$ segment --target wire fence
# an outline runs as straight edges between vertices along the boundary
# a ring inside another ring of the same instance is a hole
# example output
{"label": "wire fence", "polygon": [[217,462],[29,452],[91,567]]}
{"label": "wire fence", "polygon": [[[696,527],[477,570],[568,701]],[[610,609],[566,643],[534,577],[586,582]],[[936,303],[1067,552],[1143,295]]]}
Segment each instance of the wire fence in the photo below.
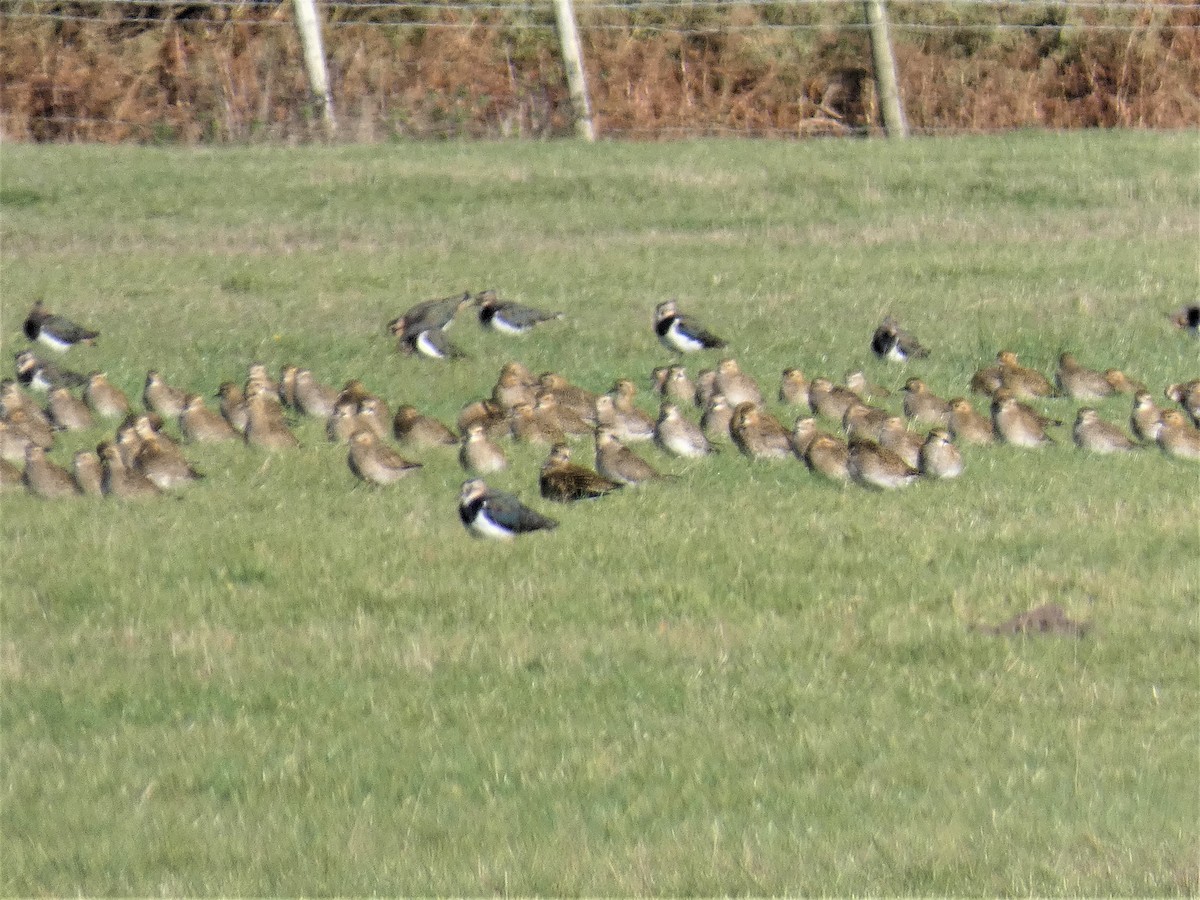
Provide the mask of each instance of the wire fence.
{"label": "wire fence", "polygon": [[[324,139],[305,80],[290,2],[277,0],[1,0],[0,5],[0,129],[7,140],[227,141]],[[1121,0],[888,0],[906,112],[916,133],[1100,126],[1194,128],[1200,125],[1200,3]],[[861,134],[878,130],[878,115],[860,0],[576,0],[576,10],[597,120],[602,136],[664,139],[696,135],[784,137]],[[544,137],[571,134],[571,117],[554,35],[555,19],[551,1],[318,0],[343,140],[439,137]]]}

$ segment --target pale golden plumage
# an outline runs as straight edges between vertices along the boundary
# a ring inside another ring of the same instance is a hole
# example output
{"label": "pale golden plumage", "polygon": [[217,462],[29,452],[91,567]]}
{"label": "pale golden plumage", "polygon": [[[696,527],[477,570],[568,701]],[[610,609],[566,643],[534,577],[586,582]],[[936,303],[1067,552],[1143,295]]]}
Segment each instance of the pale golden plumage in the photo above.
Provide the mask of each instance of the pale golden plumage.
{"label": "pale golden plumage", "polygon": [[414,406],[407,404],[398,407],[393,418],[393,434],[398,444],[422,447],[458,446],[460,442],[458,436],[443,423],[434,417],[423,414]]}
{"label": "pale golden plumage", "polygon": [[27,447],[23,477],[28,492],[37,496],[50,499],[80,496],[80,489],[70,472],[49,460],[46,455],[46,450],[36,444],[31,444]]}
{"label": "pale golden plumage", "polygon": [[948,430],[941,428],[932,429],[921,446],[918,469],[925,476],[935,478],[946,479],[958,477],[962,473],[964,466],[960,451],[954,444]]}
{"label": "pale golden plumage", "polygon": [[764,399],[760,389],[754,378],[743,372],[737,360],[732,358],[721,359],[717,367],[715,383],[716,390],[723,394],[731,406],[736,409],[741,403],[749,402],[760,407]]}
{"label": "pale golden plumage", "polygon": [[158,496],[163,493],[161,489],[143,474],[129,467],[119,447],[106,441],[97,448],[102,464],[102,490],[106,496],[117,499],[135,499]]}
{"label": "pale golden plumage", "polygon": [[149,370],[143,390],[143,402],[146,409],[154,412],[166,419],[174,420],[178,418],[184,407],[186,400],[186,392],[165,382],[158,370]]}
{"label": "pale golden plumage", "polygon": [[65,387],[56,387],[49,390],[47,412],[53,425],[64,431],[72,431],[87,430],[95,425],[91,412],[86,404],[75,396]]}
{"label": "pale golden plumage", "polygon": [[809,405],[809,383],[803,371],[797,368],[787,368],[781,374],[780,385],[778,393],[779,402],[789,405]]}
{"label": "pale golden plumage", "polygon": [[849,444],[848,470],[852,479],[863,486],[884,489],[894,489],[913,483],[919,476],[919,471],[893,452],[872,441],[864,439],[852,439]]}
{"label": "pale golden plumage", "polygon": [[130,412],[130,403],[125,394],[110,383],[105,372],[94,372],[89,375],[88,382],[83,391],[83,400],[97,416],[109,419],[122,419]]}
{"label": "pale golden plumage", "polygon": [[1089,407],[1083,407],[1078,410],[1076,421],[1073,428],[1073,440],[1078,448],[1094,453],[1105,454],[1133,451],[1138,445],[1118,427],[1101,419],[1097,411]]}
{"label": "pale golden plumage", "polygon": [[73,475],[80,492],[86,496],[102,496],[102,464],[100,458],[92,450],[78,450],[73,457]]}
{"label": "pale golden plumage", "polygon": [[1158,445],[1164,452],[1173,457],[1192,460],[1200,459],[1200,430],[1190,424],[1180,410],[1168,409],[1162,413],[1162,423],[1157,440]]}
{"label": "pale golden plumage", "polygon": [[812,414],[841,422],[849,406],[863,402],[858,395],[844,386],[836,385],[827,378],[818,377],[811,380],[809,387],[809,403]]}
{"label": "pale golden plumage", "polygon": [[502,448],[487,435],[485,425],[481,422],[473,422],[468,427],[462,440],[459,456],[459,462],[463,469],[472,474],[490,474],[508,468],[509,462]]}
{"label": "pale golden plumage", "polygon": [[353,474],[361,480],[373,484],[382,486],[392,484],[421,468],[422,464],[404,458],[382,442],[374,431],[368,428],[363,428],[351,434],[347,459],[348,465]]}
{"label": "pale golden plumage", "polygon": [[636,485],[644,482],[665,477],[645,460],[623,445],[616,437],[611,429],[602,426],[596,430],[595,445],[595,453],[596,469],[599,474],[613,481],[627,485]]}
{"label": "pale golden plumage", "polygon": [[662,449],[676,456],[687,458],[702,457],[716,452],[700,426],[685,418],[676,404],[665,400],[660,407],[660,415],[656,424],[655,441]]}
{"label": "pale golden plumage", "polygon": [[974,409],[964,397],[956,397],[949,401],[950,413],[948,423],[948,428],[954,440],[960,444],[979,445],[993,444],[996,439],[993,425],[991,420]]}
{"label": "pale golden plumage", "polygon": [[924,381],[918,378],[909,378],[903,387],[903,410],[906,417],[918,423],[944,428],[948,427],[951,412],[950,404],[930,391]]}
{"label": "pale golden plumage", "polygon": [[180,430],[184,437],[190,441],[198,443],[215,443],[240,439],[241,435],[224,417],[205,406],[202,396],[192,393],[187,399],[179,420]]}
{"label": "pale golden plumage", "polygon": [[818,432],[809,443],[805,456],[805,462],[811,470],[832,481],[845,482],[850,479],[848,464],[849,458],[848,447],[846,443],[831,435],[824,432]]}
{"label": "pale golden plumage", "polygon": [[1135,436],[1140,440],[1147,443],[1155,443],[1162,424],[1162,409],[1155,403],[1151,394],[1145,390],[1135,393],[1130,421],[1131,428]]}
{"label": "pale golden plumage", "polygon": [[738,448],[743,454],[754,459],[789,459],[793,454],[790,434],[775,417],[763,411],[753,401],[745,401],[735,407],[729,428],[731,437]]}
{"label": "pale golden plumage", "polygon": [[1086,368],[1080,364],[1070,352],[1064,352],[1060,354],[1055,375],[1055,382],[1060,392],[1076,400],[1089,401],[1102,399],[1114,393],[1114,388],[1102,372]]}
{"label": "pale golden plumage", "polygon": [[561,442],[553,447],[539,474],[539,488],[543,497],[559,502],[569,502],[600,497],[620,488],[621,484],[583,466],[571,462],[569,446]]}

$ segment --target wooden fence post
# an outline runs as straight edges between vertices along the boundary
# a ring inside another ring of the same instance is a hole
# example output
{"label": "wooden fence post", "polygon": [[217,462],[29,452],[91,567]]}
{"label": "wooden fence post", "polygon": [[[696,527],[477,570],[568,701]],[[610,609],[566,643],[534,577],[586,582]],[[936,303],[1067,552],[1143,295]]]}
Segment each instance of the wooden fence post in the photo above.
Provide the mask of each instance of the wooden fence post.
{"label": "wooden fence post", "polygon": [[908,128],[899,93],[896,65],[891,42],[887,17],[882,0],[863,0],[869,30],[874,68],[874,75],[879,97],[884,127],[888,137],[901,139],[908,136]]}
{"label": "wooden fence post", "polygon": [[581,137],[590,142],[595,140],[596,134],[586,84],[586,80],[572,0],[555,0],[555,13],[564,67],[575,118],[576,130]]}
{"label": "wooden fence post", "polygon": [[336,133],[337,127],[322,41],[320,25],[314,0],[293,0],[297,27],[301,41],[305,63],[312,95],[319,104],[328,134],[332,135]]}

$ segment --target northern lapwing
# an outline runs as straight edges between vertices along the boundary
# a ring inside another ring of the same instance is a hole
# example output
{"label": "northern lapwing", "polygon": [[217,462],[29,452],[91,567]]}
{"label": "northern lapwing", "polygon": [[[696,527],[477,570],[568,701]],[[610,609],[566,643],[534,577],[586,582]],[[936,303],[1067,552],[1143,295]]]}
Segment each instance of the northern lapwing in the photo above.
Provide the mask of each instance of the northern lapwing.
{"label": "northern lapwing", "polygon": [[930,352],[914,336],[900,327],[896,319],[889,315],[885,317],[873,333],[870,344],[872,352],[881,359],[896,362],[902,362],[912,358],[927,358]]}
{"label": "northern lapwing", "polygon": [[727,343],[690,317],[680,313],[675,298],[656,305],[654,317],[654,328],[660,342],[668,348],[678,353],[686,353],[709,349],[724,349]]}
{"label": "northern lapwing", "polygon": [[473,302],[471,296],[467,291],[462,294],[422,302],[410,307],[404,314],[388,322],[388,330],[397,340],[397,349],[406,354],[417,352],[415,338],[421,332],[431,330],[441,331],[450,327],[455,317],[460,311]]}
{"label": "northern lapwing", "polygon": [[525,505],[514,495],[489,488],[482,479],[470,479],[462,484],[458,505],[459,516],[464,526],[473,536],[506,541],[511,541],[518,535],[543,530],[552,530],[558,526],[558,522],[535,511]]}
{"label": "northern lapwing", "polygon": [[423,328],[413,332],[402,339],[402,343],[409,348],[409,352],[431,359],[440,360],[446,360],[466,358],[466,354],[456,345],[450,341],[444,330],[439,328]]}
{"label": "northern lapwing", "polygon": [[1073,429],[1073,439],[1076,446],[1083,450],[1098,454],[1108,454],[1126,452],[1138,449],[1138,445],[1117,426],[1102,419],[1096,409],[1089,407],[1083,407],[1078,410]]}
{"label": "northern lapwing", "polygon": [[1170,323],[1176,327],[1188,332],[1194,337],[1200,336],[1200,304],[1191,304],[1178,309],[1170,315]]}
{"label": "northern lapwing", "polygon": [[910,465],[894,452],[870,440],[856,438],[850,441],[848,447],[848,471],[852,480],[866,487],[888,490],[902,487],[914,483],[919,477],[920,473],[916,468]]}
{"label": "northern lapwing", "polygon": [[512,301],[499,300],[494,290],[488,290],[476,295],[475,300],[478,305],[478,316],[481,326],[486,329],[509,335],[523,335],[529,333],[538,324],[563,318],[562,312],[548,312]]}
{"label": "northern lapwing", "polygon": [[422,468],[421,463],[405,459],[381,441],[374,431],[366,428],[357,431],[350,437],[347,461],[351,472],[362,481],[381,486],[392,484]]}
{"label": "northern lapwing", "polygon": [[944,428],[935,428],[929,432],[920,449],[918,469],[923,476],[941,479],[955,478],[961,475],[965,467],[960,450],[953,442],[949,431]]}
{"label": "northern lapwing", "polygon": [[539,474],[539,487],[542,496],[547,499],[564,503],[599,498],[620,488],[622,484],[605,477],[591,469],[571,462],[569,447],[564,443],[554,445]]}
{"label": "northern lapwing", "polygon": [[27,339],[32,342],[39,342],[59,352],[65,352],[74,347],[85,345],[94,345],[100,332],[85,328],[62,316],[51,313],[46,309],[43,301],[39,299],[34,304],[23,323],[23,330]]}
{"label": "northern lapwing", "polygon": [[16,354],[15,365],[17,381],[25,387],[42,392],[46,392],[57,387],[78,388],[88,383],[86,377],[74,371],[59,368],[53,364],[40,359],[31,351],[26,350]]}

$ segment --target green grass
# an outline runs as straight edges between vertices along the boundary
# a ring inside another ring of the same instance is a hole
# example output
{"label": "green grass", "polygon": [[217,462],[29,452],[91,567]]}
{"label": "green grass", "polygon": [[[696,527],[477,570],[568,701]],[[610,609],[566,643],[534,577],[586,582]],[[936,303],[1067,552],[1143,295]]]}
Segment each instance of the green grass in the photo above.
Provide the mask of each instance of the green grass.
{"label": "green grass", "polygon": [[[686,465],[646,452],[679,479],[574,508],[552,507],[535,496],[539,449],[513,448],[514,469],[494,481],[562,520],[559,530],[502,546],[470,540],[457,519],[455,454],[424,452],[421,475],[385,490],[361,489],[315,422],[300,424],[303,449],[269,458],[240,447],[190,449],[207,478],[177,501],[51,503],[6,493],[0,507],[3,710],[0,890],[5,894],[915,894],[1166,895],[1198,892],[1200,469],[1150,451],[1124,460],[1089,457],[1063,441],[1042,453],[1000,448],[968,452],[964,478],[884,495],[819,483],[798,464],[755,465],[732,453]],[[152,366],[172,382],[209,394],[252,362],[305,364],[333,384],[358,376],[383,397],[451,418],[513,357],[599,390],[667,361],[648,327],[654,303],[673,295],[731,341],[731,353],[772,392],[784,366],[839,378],[854,368],[895,389],[914,372],[944,396],[964,393],[971,372],[1005,346],[1046,372],[1064,348],[1092,367],[1120,366],[1159,393],[1168,382],[1200,375],[1196,343],[1169,328],[1164,314],[1197,296],[1197,135],[1093,133],[886,143],[506,144],[223,150],[4,146],[0,160],[2,355],[21,349],[20,321],[33,298],[103,331],[100,344],[66,360],[79,370],[102,369],[134,397]],[[382,326],[414,301],[484,287],[568,314],[524,341],[489,335],[464,320],[451,332],[472,358],[446,366],[395,355]],[[1053,600],[1096,626],[1085,639],[989,637],[969,629]],[[888,310],[935,350],[929,361],[891,368],[869,357],[868,335]],[[57,461],[107,434],[100,429],[61,439]],[[1129,400],[1100,403],[1105,418],[1125,422]],[[1045,405],[1072,420],[1075,403]]]}

